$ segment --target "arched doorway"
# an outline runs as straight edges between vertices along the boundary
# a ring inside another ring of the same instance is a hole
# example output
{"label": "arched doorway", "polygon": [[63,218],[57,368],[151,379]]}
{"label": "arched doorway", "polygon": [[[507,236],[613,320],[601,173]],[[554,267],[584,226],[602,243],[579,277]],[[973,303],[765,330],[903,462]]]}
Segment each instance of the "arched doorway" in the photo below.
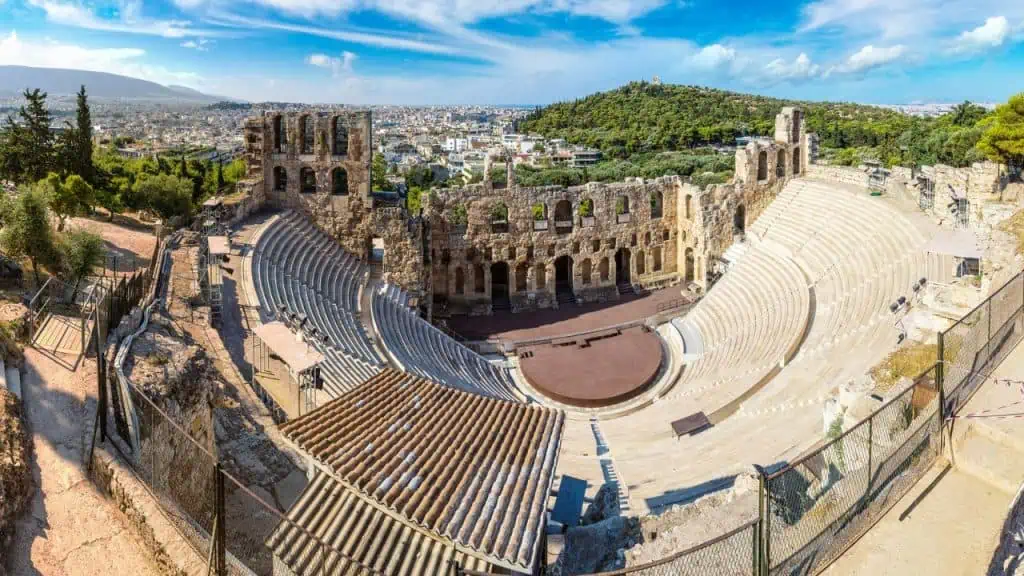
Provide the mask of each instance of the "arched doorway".
{"label": "arched doorway", "polygon": [[615,280],[617,285],[631,284],[631,254],[629,248],[620,248],[615,255],[616,275]]}
{"label": "arched doorway", "polygon": [[793,153],[793,176],[799,175],[801,170],[800,155],[800,148],[794,148]]}
{"label": "arched doorway", "polygon": [[766,150],[760,151],[758,156],[757,171],[757,180],[760,181],[766,180],[768,176],[768,170],[767,163],[768,159]]}
{"label": "arched doorway", "polygon": [[776,166],[776,178],[785,178],[786,172],[786,157],[784,149],[779,149],[777,153]]}
{"label": "arched doorway", "polygon": [[556,296],[559,302],[562,302],[566,299],[572,299],[573,293],[573,261],[571,257],[567,255],[559,256],[555,261],[556,291]]}
{"label": "arched doorway", "polygon": [[734,216],[734,234],[741,235],[745,233],[745,206],[741,204],[737,206]]}
{"label": "arched doorway", "polygon": [[507,263],[503,262],[496,262],[491,265],[491,290],[492,308],[496,310],[502,310],[510,308],[509,291],[509,267]]}
{"label": "arched doorway", "polygon": [[688,283],[695,281],[695,268],[694,253],[692,248],[687,248],[685,252],[685,281]]}

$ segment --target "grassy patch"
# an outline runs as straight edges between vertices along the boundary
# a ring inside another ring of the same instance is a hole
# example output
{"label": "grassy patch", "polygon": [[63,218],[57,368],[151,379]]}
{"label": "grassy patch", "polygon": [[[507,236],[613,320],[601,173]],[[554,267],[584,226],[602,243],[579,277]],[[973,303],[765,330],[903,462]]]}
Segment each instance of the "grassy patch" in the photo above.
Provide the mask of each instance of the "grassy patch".
{"label": "grassy patch", "polygon": [[901,347],[888,355],[885,359],[873,368],[870,373],[878,391],[885,392],[892,388],[902,377],[915,378],[934,365],[938,358],[937,344],[929,343],[911,343]]}
{"label": "grassy patch", "polygon": [[1020,210],[999,224],[999,229],[1005,232],[1012,234],[1017,240],[1016,253],[1024,253],[1024,210]]}

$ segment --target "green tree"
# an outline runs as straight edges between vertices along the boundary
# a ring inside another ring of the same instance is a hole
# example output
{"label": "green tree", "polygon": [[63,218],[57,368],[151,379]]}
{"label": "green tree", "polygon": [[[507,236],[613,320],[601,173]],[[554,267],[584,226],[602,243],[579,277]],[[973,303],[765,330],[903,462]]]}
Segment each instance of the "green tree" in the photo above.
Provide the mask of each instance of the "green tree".
{"label": "green tree", "polygon": [[104,241],[100,236],[84,230],[72,230],[63,234],[58,238],[57,245],[62,270],[66,278],[74,283],[72,299],[76,296],[82,279],[91,273],[94,268],[103,264],[106,252]]}
{"label": "green tree", "polygon": [[166,174],[153,175],[138,178],[133,187],[133,195],[142,201],[145,207],[153,211],[165,220],[178,216],[188,218],[192,212],[192,182],[188,179]]}
{"label": "green tree", "polygon": [[37,89],[31,91],[27,89],[23,93],[26,103],[20,107],[17,118],[9,117],[0,138],[0,176],[11,180],[19,184],[33,183],[45,177],[55,166],[55,153],[54,138],[50,128],[51,117],[46,105],[47,94]]}
{"label": "green tree", "polygon": [[409,188],[406,198],[407,209],[410,214],[415,215],[419,214],[422,207],[422,201],[423,189],[418,187]]}
{"label": "green tree", "polygon": [[49,206],[58,218],[58,231],[63,231],[67,218],[84,213],[96,204],[96,197],[93,189],[80,175],[72,174],[63,183],[56,173],[51,172],[45,180],[40,181],[40,185],[47,190],[49,198]]}
{"label": "green tree", "polygon": [[994,114],[985,127],[985,131],[978,143],[978,149],[990,159],[996,162],[1018,167],[1024,166],[1024,93],[1020,93],[1011,97],[1006,104],[998,106]]}
{"label": "green tree", "polygon": [[5,225],[0,234],[0,245],[12,258],[27,258],[31,264],[34,278],[37,286],[41,284],[40,275],[40,267],[53,265],[55,261],[55,250],[48,205],[48,196],[45,184],[37,184],[28,188],[23,188],[11,206],[10,213],[5,216]]}
{"label": "green tree", "polygon": [[[372,161],[371,170],[372,189],[375,190],[389,191],[393,190],[393,186],[387,177],[387,166],[383,155],[374,153]],[[410,190],[413,187],[409,186]]]}
{"label": "green tree", "polygon": [[91,114],[85,87],[83,84],[77,94],[76,122],[74,126],[68,125],[66,143],[64,152],[66,169],[69,174],[76,174],[80,176],[89,184],[94,186],[96,182],[93,160],[93,130],[91,122]]}
{"label": "green tree", "polygon": [[976,105],[966,100],[964,102],[955,106],[951,112],[951,121],[955,126],[968,127],[973,126],[987,114],[987,112],[984,107]]}

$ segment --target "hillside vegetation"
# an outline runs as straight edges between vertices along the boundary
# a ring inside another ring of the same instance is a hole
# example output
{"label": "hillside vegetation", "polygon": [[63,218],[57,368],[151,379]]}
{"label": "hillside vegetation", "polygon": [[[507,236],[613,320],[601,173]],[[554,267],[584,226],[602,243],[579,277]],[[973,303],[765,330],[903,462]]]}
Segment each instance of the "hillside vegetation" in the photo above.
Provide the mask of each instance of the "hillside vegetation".
{"label": "hillside vegetation", "polygon": [[943,163],[962,166],[983,158],[976,145],[984,130],[982,124],[989,114],[982,108],[966,102],[951,113],[938,118],[916,118],[883,108],[850,103],[802,102],[693,86],[663,85],[635,82],[614,90],[595,94],[574,101],[558,103],[537,110],[519,125],[520,132],[538,133],[550,138],[561,137],[572,143],[601,149],[606,158],[625,159],[636,154],[684,150],[705,145],[732,145],[739,136],[771,136],[774,131],[774,118],[783,106],[800,106],[804,109],[807,131],[818,133],[823,155],[838,164],[855,164],[867,159],[902,165]]}

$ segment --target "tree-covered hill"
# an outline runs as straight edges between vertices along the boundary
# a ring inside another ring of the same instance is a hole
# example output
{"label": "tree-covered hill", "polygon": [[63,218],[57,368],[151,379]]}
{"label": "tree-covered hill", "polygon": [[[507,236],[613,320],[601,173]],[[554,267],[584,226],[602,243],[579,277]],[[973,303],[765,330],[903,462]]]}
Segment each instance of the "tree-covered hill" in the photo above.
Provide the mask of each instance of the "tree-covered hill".
{"label": "tree-covered hill", "polygon": [[601,149],[608,158],[626,158],[637,153],[683,150],[698,146],[721,144],[732,145],[738,136],[768,136],[773,133],[775,116],[783,106],[797,105],[803,108],[808,131],[817,133],[827,156],[846,150],[837,160],[847,164],[870,156],[885,163],[920,164],[940,162],[963,165],[980,157],[974,147],[982,131],[975,126],[985,115],[984,109],[964,103],[958,115],[950,114],[937,119],[914,118],[888,109],[860,104],[794,101],[694,86],[656,85],[644,82],[634,82],[614,90],[595,94],[574,101],[558,103],[537,110],[518,125],[521,132],[539,133],[549,138],[560,137],[572,143]]}

